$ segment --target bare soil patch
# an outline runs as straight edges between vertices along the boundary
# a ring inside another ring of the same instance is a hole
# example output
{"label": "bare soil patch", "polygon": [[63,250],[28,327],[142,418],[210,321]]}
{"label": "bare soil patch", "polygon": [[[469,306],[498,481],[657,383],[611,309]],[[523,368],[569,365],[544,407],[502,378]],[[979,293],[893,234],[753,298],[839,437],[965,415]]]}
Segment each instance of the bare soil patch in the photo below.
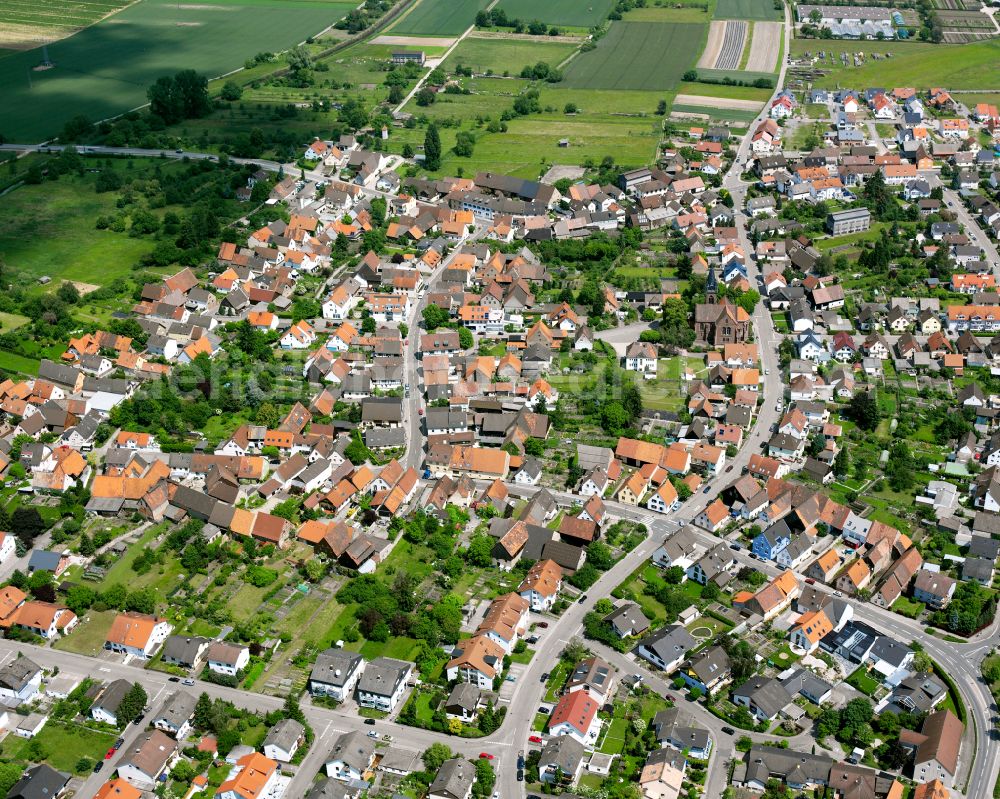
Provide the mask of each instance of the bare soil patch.
{"label": "bare soil patch", "polygon": [[780,46],[783,24],[779,22],[766,22],[758,21],[754,27],[750,52],[746,67],[746,71],[757,72],[773,72],[776,67]]}
{"label": "bare soil patch", "polygon": [[725,35],[726,21],[711,21],[706,46],[696,66],[707,69],[714,68],[720,52]]}
{"label": "bare soil patch", "polygon": [[373,39],[371,43],[381,45],[441,47],[449,47],[455,42],[455,38],[430,37],[410,36],[382,35]]}
{"label": "bare soil patch", "polygon": [[700,107],[715,107],[733,110],[756,111],[762,107],[762,103],[756,101],[683,94],[677,94],[674,101],[676,104]]}

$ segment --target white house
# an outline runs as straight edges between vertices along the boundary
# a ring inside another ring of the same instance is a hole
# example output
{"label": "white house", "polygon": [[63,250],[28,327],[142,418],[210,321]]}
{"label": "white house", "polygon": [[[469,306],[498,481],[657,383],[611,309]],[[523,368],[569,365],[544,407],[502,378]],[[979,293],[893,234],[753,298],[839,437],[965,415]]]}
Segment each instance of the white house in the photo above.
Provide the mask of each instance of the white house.
{"label": "white house", "polygon": [[336,648],[331,648],[319,653],[314,664],[309,680],[309,691],[314,696],[327,696],[341,703],[352,697],[356,686],[365,668],[364,658],[359,654]]}
{"label": "white house", "polygon": [[279,762],[291,762],[299,748],[305,740],[305,728],[301,723],[293,719],[283,719],[273,726],[267,734],[262,745],[262,752],[266,757]]}
{"label": "white house", "polygon": [[111,626],[104,645],[105,649],[143,659],[151,657],[172,632],[173,628],[169,622],[161,618],[144,614],[126,612],[118,614]]}
{"label": "white house", "polygon": [[248,665],[250,657],[249,649],[245,646],[223,642],[216,642],[208,649],[207,664],[210,670],[216,673],[231,676],[235,676]]}
{"label": "white house", "polygon": [[405,692],[407,682],[412,674],[413,664],[409,662],[383,657],[374,660],[367,665],[357,685],[357,701],[360,706],[374,708],[383,712],[391,712],[396,706]]}

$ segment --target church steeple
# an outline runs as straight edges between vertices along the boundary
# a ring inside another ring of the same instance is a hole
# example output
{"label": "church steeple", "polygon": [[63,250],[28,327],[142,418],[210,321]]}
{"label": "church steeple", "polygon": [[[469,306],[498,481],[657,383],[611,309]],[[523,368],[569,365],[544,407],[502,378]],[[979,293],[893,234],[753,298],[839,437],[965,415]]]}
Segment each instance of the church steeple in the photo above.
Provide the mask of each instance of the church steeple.
{"label": "church steeple", "polygon": [[707,276],[705,288],[706,300],[707,304],[713,304],[717,303],[718,285],[714,264],[710,268]]}

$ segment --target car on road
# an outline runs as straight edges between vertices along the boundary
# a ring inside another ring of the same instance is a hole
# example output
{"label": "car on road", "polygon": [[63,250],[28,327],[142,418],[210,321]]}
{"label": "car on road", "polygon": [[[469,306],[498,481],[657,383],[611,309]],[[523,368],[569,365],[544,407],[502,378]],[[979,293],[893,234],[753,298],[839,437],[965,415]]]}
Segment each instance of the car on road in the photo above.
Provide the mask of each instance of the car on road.
{"label": "car on road", "polygon": [[195,682],[192,678],[187,678],[183,680],[182,684],[186,686],[192,686],[196,683]]}
{"label": "car on road", "polygon": [[494,760],[496,756],[486,752],[482,752],[478,755],[479,759]]}
{"label": "car on road", "polygon": [[722,732],[728,735],[733,735],[736,731],[732,728],[727,726],[723,726],[721,729]]}
{"label": "car on road", "polygon": [[748,555],[750,559],[756,560],[758,559],[758,555],[756,553],[750,552],[749,551]]}
{"label": "car on road", "polygon": [[711,489],[711,485],[706,485],[702,493],[705,494],[709,493]]}
{"label": "car on road", "polygon": [[518,769],[517,774],[517,781],[522,782],[523,782],[524,778],[524,773],[523,769]]}
{"label": "car on road", "polygon": [[672,695],[670,694],[666,694],[664,695],[667,700],[671,702],[676,702],[676,698]]}
{"label": "car on road", "polygon": [[103,760],[110,760],[115,754],[117,750],[116,747],[111,747],[106,753]]}
{"label": "car on road", "polygon": [[423,416],[424,415],[424,411],[423,407],[420,407],[418,410],[418,414],[419,416]]}
{"label": "car on road", "polygon": [[98,760],[95,764],[93,768],[94,773],[100,772],[103,768],[104,762],[103,760]]}
{"label": "car on road", "polygon": [[172,676],[168,678],[168,682],[175,683],[179,682],[180,678],[176,676]]}
{"label": "car on road", "polygon": [[536,735],[532,735],[528,737],[529,742],[539,744],[543,742],[541,736]]}
{"label": "car on road", "polygon": [[732,471],[734,467],[731,463],[725,470],[727,473]]}
{"label": "car on road", "polygon": [[538,622],[537,626],[543,629],[547,629],[549,625],[548,626],[548,622],[542,621],[543,622]]}
{"label": "car on road", "polygon": [[783,407],[783,403],[779,401],[779,402],[776,403],[776,410],[780,412],[781,411]]}
{"label": "car on road", "polygon": [[116,750],[121,748],[124,744],[124,738],[120,737],[121,738],[118,738],[114,745],[113,745]]}
{"label": "car on road", "polygon": [[540,681],[541,683],[545,683],[548,679],[550,675],[549,672],[544,672],[540,677]]}
{"label": "car on road", "polygon": [[732,543],[729,548],[735,551],[741,551],[742,549],[742,545],[738,543]]}
{"label": "car on road", "polygon": [[368,737],[377,740],[379,736],[377,732],[375,731],[369,731],[367,734]]}
{"label": "car on road", "polygon": [[175,150],[176,155],[177,154],[183,154],[183,149],[179,149]]}
{"label": "car on road", "polygon": [[835,597],[842,597],[843,595],[841,591],[835,591],[834,594]]}
{"label": "car on road", "polygon": [[371,718],[367,718],[364,722],[365,725],[374,726],[376,722],[375,723],[375,719]]}
{"label": "car on road", "polygon": [[583,594],[579,597],[579,601],[582,602],[586,601],[588,597],[587,598],[587,594]]}
{"label": "car on road", "polygon": [[805,583],[810,585],[814,585],[816,581],[815,580],[814,578],[805,578]]}

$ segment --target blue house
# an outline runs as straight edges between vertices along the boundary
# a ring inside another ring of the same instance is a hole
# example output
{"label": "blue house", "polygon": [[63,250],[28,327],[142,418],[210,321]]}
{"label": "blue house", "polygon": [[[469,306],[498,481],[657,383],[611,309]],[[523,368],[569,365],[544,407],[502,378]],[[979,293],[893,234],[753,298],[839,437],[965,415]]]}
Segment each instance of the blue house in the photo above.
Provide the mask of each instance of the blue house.
{"label": "blue house", "polygon": [[792,535],[790,529],[784,520],[780,520],[757,535],[752,544],[752,551],[763,560],[774,560],[780,552],[789,545]]}

